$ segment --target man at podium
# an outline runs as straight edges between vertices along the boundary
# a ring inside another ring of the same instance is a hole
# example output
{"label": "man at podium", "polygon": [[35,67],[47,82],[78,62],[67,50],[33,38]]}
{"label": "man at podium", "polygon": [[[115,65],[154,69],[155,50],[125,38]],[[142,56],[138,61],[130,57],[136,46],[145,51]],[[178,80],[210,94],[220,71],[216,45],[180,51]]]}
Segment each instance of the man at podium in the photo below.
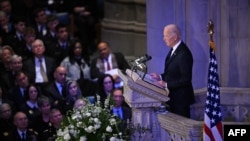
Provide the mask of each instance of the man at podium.
{"label": "man at podium", "polygon": [[178,26],[174,24],[169,24],[171,25],[166,25],[164,28],[163,34],[164,36],[164,40],[167,46],[171,48],[165,60],[165,66],[164,71],[162,74],[150,73],[151,77],[157,80],[159,84],[169,89],[169,96],[170,100],[166,103],[170,106],[170,111],[176,114],[190,118],[190,105],[195,101],[194,97],[194,93],[192,83],[192,74],[193,58],[191,52],[185,43],[181,40],[181,36],[179,27]]}

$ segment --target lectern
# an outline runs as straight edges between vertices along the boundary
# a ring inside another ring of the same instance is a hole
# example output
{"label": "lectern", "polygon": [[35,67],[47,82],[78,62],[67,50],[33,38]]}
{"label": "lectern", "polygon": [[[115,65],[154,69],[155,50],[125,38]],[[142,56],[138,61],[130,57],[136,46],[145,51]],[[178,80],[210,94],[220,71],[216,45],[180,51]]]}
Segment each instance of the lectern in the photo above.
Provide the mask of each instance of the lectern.
{"label": "lectern", "polygon": [[121,73],[121,71],[118,71],[119,76],[120,76],[124,83],[124,94],[125,100],[132,109],[132,119],[133,125],[147,128],[149,132],[145,132],[142,137],[141,131],[135,132],[131,139],[134,141],[144,140],[151,141],[159,141],[160,139],[160,128],[159,123],[157,119],[156,114],[159,114],[155,110],[155,108],[160,106],[163,102],[167,102],[169,99],[168,95],[169,91],[154,84],[142,79],[139,74],[128,69],[127,71],[126,69],[126,74]]}

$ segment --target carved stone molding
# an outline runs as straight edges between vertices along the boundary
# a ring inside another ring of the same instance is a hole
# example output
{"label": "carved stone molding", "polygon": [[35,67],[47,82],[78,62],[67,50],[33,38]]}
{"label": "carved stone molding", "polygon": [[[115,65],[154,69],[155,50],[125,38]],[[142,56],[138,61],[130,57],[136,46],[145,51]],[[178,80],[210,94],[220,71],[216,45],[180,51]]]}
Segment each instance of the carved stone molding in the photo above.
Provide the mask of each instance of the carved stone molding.
{"label": "carved stone molding", "polygon": [[[248,88],[235,88],[221,87],[220,90],[221,108],[223,121],[227,121],[244,122],[249,122],[250,120],[250,100],[249,102],[250,96],[250,89]],[[208,89],[204,88],[195,91],[196,103],[191,106],[192,119],[199,120],[203,120],[204,116],[203,114],[205,106],[206,94],[207,90]]]}
{"label": "carved stone molding", "polygon": [[128,32],[141,33],[145,34],[146,32],[146,25],[145,23],[141,23],[136,21],[125,21],[109,19],[104,19],[102,22],[102,27],[105,29],[120,31]]}

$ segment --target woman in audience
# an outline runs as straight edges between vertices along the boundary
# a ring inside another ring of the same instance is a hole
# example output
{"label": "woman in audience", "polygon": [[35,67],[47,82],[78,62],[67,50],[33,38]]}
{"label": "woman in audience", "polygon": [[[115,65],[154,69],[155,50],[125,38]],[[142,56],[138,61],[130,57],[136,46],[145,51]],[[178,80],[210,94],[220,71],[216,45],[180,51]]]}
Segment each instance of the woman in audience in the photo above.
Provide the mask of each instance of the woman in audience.
{"label": "woman in audience", "polygon": [[75,40],[71,45],[69,51],[69,56],[64,59],[61,63],[61,66],[64,66],[67,70],[67,78],[73,80],[86,79],[90,79],[90,69],[88,59],[88,57],[84,57],[83,52],[83,47],[80,41],[79,40]]}
{"label": "woman in audience", "polygon": [[85,100],[81,98],[82,99],[77,99],[74,104],[74,107],[72,108],[80,110],[85,106],[86,106],[87,102],[86,100],[85,102]]}
{"label": "woman in audience", "polygon": [[67,83],[66,90],[66,103],[64,109],[64,111],[68,111],[73,109],[74,105],[74,104],[78,98],[79,99],[82,98],[82,94],[78,84],[77,81],[70,81]]}
{"label": "woman in audience", "polygon": [[11,65],[10,67],[11,63],[11,57],[15,54],[12,48],[10,47],[12,46],[6,45],[4,46],[3,47],[1,51],[1,55],[0,57],[1,57],[0,61],[1,59],[0,66],[0,74],[4,74],[9,71],[11,70]]}
{"label": "woman in audience", "polygon": [[35,123],[36,123],[34,127],[34,130],[38,132],[38,137],[41,138],[44,131],[49,130],[51,125],[50,120],[50,112],[51,108],[52,108],[50,99],[49,98],[45,96],[42,96],[38,98],[38,105],[39,109],[41,112],[41,113],[37,118]]}
{"label": "woman in audience", "polygon": [[112,91],[115,87],[114,88],[115,82],[112,76],[113,75],[107,74],[106,74],[102,76],[98,79],[98,88],[97,93],[100,97],[100,101],[102,104],[103,106],[104,104],[104,102],[106,98],[110,95]]}
{"label": "woman in audience", "polygon": [[20,106],[20,110],[24,112],[27,116],[29,120],[29,125],[30,127],[34,127],[35,122],[34,122],[37,117],[41,114],[40,110],[38,108],[38,98],[41,94],[39,87],[34,84],[30,84],[26,89],[26,94],[25,92],[26,99],[27,99],[25,103]]}

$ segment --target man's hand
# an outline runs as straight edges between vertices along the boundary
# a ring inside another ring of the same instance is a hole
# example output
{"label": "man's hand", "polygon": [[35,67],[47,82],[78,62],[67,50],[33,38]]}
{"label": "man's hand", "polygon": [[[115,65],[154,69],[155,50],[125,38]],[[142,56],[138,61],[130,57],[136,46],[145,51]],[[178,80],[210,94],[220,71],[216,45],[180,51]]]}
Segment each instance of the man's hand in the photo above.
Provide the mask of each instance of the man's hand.
{"label": "man's hand", "polygon": [[157,81],[161,81],[161,79],[160,75],[159,75],[155,73],[150,73],[151,78],[156,80]]}
{"label": "man's hand", "polygon": [[167,88],[167,82],[166,82],[162,80],[156,82],[157,84],[158,85],[164,88]]}

